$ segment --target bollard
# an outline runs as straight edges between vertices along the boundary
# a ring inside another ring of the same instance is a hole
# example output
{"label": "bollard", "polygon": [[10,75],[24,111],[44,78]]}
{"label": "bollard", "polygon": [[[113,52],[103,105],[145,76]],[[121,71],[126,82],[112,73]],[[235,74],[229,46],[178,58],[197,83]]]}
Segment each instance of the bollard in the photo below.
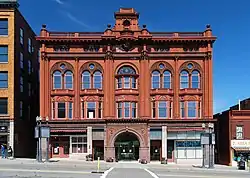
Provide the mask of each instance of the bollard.
{"label": "bollard", "polygon": [[92,171],[92,173],[99,173],[103,174],[105,172],[101,171],[100,170],[100,157],[98,157],[97,164],[97,171]]}

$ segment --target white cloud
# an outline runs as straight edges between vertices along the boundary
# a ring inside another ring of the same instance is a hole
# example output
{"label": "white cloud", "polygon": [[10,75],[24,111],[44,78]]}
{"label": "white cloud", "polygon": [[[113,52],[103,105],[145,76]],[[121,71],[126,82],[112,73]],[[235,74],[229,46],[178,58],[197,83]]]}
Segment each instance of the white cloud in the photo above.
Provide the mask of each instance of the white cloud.
{"label": "white cloud", "polygon": [[65,3],[61,0],[52,0],[54,1],[61,5],[63,5]]}
{"label": "white cloud", "polygon": [[90,28],[90,26],[86,24],[82,21],[78,19],[73,15],[69,12],[67,12],[67,17],[74,22],[86,28]]}

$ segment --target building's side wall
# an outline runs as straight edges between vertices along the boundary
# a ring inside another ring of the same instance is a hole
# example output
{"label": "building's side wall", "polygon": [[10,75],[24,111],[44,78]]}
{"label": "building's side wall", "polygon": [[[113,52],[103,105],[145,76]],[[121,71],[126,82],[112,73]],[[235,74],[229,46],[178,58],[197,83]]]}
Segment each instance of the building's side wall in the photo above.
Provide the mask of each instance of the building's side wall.
{"label": "building's side wall", "polygon": [[[38,74],[39,70],[38,53],[39,47],[38,43],[35,39],[35,34],[25,19],[19,11],[15,11],[15,74],[15,135],[15,157],[30,157],[34,158],[36,154],[36,142],[34,138],[34,129],[36,122],[36,118],[39,114],[39,79]],[[23,69],[20,68],[20,52],[24,53],[23,54]],[[23,44],[20,43],[20,28],[24,29],[23,30]],[[21,75],[23,78],[23,92],[20,91],[20,79]],[[28,51],[28,41],[29,37],[31,40],[31,52]],[[28,62],[29,60],[31,63],[31,68],[29,69]],[[20,102],[23,102],[21,109]],[[20,112],[22,112],[22,116],[20,118]],[[30,89],[28,85],[32,86]],[[30,74],[29,70],[31,70]]]}
{"label": "building's side wall", "polygon": [[230,120],[229,115],[229,111],[228,111],[223,112],[223,113],[215,115],[214,118],[218,120],[217,121],[215,128],[216,136],[216,160],[215,158],[216,163],[220,164],[229,165],[231,161],[230,156],[230,144],[231,140],[230,135],[230,123],[229,125]]}

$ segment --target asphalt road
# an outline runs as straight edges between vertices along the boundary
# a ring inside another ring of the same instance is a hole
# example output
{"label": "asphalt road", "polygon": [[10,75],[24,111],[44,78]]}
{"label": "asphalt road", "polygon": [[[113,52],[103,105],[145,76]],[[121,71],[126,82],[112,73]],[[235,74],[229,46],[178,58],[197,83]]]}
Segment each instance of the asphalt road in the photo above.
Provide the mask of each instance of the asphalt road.
{"label": "asphalt road", "polygon": [[20,162],[13,160],[5,160],[7,161],[0,160],[0,178],[166,178],[170,177],[175,178],[217,178],[250,178],[250,172],[246,171],[239,171],[235,169],[223,169],[225,168],[217,169],[209,169],[211,170],[197,168],[187,167],[182,167],[167,165],[160,165],[150,164],[144,165],[136,163],[101,163],[101,169],[100,171],[104,172],[103,174],[99,173],[92,173],[92,171],[96,171],[97,166],[96,163],[90,162],[64,162],[42,163],[38,163],[34,161],[28,161]]}

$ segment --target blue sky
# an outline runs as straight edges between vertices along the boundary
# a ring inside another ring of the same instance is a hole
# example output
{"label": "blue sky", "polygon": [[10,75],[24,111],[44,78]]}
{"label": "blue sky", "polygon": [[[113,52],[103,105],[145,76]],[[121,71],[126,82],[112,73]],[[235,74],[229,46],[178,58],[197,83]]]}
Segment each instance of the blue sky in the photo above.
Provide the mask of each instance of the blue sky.
{"label": "blue sky", "polygon": [[250,97],[250,75],[249,71],[250,65],[250,1],[246,0],[211,0],[207,1],[201,0],[156,0],[152,1],[134,0],[41,0],[20,0],[20,9],[23,14],[35,32],[39,33],[42,24],[47,24],[48,30],[59,31],[104,31],[108,24],[114,24],[114,18],[113,13],[121,7],[134,7],[140,14],[140,24],[146,24],[150,31],[204,31],[206,24],[211,24],[213,30],[213,34],[219,38],[215,41],[213,61],[214,67],[214,114],[226,109],[230,106],[238,103],[238,99],[244,99]]}

